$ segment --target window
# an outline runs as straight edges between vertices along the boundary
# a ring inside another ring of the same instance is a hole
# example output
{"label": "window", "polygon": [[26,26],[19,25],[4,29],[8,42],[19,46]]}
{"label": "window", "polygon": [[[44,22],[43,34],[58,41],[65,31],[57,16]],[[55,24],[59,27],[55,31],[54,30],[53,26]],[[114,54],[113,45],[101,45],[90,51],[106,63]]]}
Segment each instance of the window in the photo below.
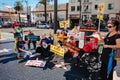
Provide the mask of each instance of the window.
{"label": "window", "polygon": [[98,5],[95,5],[95,10],[99,9],[98,8]]}
{"label": "window", "polygon": [[71,0],[71,3],[75,3],[75,0]]}
{"label": "window", "polygon": [[109,3],[111,4],[108,4],[108,9],[111,10],[114,8],[114,4],[113,3]]}
{"label": "window", "polygon": [[71,11],[75,11],[75,6],[71,6]]}
{"label": "window", "polygon": [[88,5],[84,5],[83,7],[84,11],[87,11],[89,7]]}
{"label": "window", "polygon": [[77,11],[80,11],[80,6],[77,6]]}

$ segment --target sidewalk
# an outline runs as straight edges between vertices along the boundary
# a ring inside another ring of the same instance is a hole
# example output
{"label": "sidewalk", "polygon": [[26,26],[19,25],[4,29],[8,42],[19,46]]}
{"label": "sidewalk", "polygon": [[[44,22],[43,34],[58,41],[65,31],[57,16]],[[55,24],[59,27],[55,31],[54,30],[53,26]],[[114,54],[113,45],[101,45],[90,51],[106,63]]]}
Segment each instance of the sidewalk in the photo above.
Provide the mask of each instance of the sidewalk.
{"label": "sidewalk", "polygon": [[11,42],[15,41],[14,40],[13,34],[12,33],[2,32],[1,33],[0,45],[2,43]]}

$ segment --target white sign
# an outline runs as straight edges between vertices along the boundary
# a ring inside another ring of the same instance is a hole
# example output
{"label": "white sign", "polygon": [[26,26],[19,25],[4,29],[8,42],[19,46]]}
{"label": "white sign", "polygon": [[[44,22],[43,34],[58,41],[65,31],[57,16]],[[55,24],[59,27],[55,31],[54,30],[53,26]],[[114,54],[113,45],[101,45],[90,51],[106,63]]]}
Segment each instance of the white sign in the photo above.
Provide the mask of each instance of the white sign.
{"label": "white sign", "polygon": [[77,33],[68,33],[68,36],[73,36],[77,42],[78,40],[79,42],[79,48],[83,48],[84,44],[84,40],[85,32],[81,32]]}
{"label": "white sign", "polygon": [[29,66],[40,67],[44,67],[46,63],[46,61],[36,60],[28,60],[25,65]]}

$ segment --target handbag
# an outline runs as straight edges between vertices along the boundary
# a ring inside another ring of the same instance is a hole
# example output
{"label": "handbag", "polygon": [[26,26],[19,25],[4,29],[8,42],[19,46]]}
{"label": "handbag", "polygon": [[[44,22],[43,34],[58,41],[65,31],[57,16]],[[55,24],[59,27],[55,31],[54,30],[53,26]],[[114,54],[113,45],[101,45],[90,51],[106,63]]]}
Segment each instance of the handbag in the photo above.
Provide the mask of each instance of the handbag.
{"label": "handbag", "polygon": [[120,48],[116,48],[115,51],[114,59],[118,61],[120,60]]}

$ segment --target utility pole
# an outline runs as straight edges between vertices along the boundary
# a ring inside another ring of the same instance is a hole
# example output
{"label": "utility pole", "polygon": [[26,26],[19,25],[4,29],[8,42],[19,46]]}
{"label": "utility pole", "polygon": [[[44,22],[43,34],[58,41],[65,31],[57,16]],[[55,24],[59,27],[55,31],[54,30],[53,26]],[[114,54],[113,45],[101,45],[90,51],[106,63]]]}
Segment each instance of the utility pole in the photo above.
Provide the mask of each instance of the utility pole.
{"label": "utility pole", "polygon": [[80,10],[79,11],[79,17],[80,15],[79,19],[80,17],[79,22],[79,27],[82,23],[81,17],[82,15],[81,16],[82,8],[81,2],[82,3],[81,1],[83,0],[79,0],[79,6]]}
{"label": "utility pole", "polygon": [[56,32],[58,27],[57,14],[57,0],[54,0],[54,35]]}
{"label": "utility pole", "polygon": [[26,5],[27,9],[27,20],[29,26],[30,22],[30,14],[28,12],[29,12],[28,9],[29,9],[28,0],[25,0]]}

